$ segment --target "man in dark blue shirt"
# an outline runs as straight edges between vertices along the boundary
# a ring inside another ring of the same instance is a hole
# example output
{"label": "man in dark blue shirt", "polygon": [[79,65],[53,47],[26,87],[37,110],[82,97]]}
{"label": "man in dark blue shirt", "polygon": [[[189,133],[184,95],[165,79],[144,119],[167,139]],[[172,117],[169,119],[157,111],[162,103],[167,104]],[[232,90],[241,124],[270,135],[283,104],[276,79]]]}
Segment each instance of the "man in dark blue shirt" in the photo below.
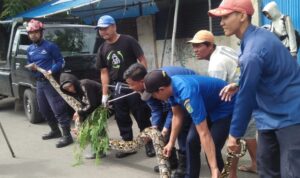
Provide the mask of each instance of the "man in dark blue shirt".
{"label": "man in dark blue shirt", "polygon": [[240,80],[238,84],[231,84],[224,88],[221,93],[223,99],[230,100],[230,96],[239,89],[236,99],[228,143],[228,148],[234,152],[237,148],[236,140],[244,135],[247,126],[253,110],[258,132],[258,146],[257,150],[258,172],[260,177],[269,178],[292,177],[296,177],[300,175],[300,136],[300,74],[300,70],[299,66],[288,51],[277,37],[267,30],[252,25],[251,20],[254,10],[251,0],[223,0],[219,7],[208,12],[212,16],[222,17],[221,24],[223,28],[226,36],[236,35],[241,41],[241,53],[239,57],[239,61],[241,72]]}
{"label": "man in dark blue shirt", "polygon": [[[144,85],[144,78],[147,73],[146,69],[142,64],[137,63],[132,65],[126,70],[124,74],[124,78],[128,84],[131,89],[140,93],[143,100],[145,100],[151,109],[151,119],[152,127],[159,129],[164,137],[168,140],[171,129],[172,112],[170,103],[166,101],[161,101],[151,97],[151,94],[144,91],[145,90]],[[175,169],[177,167],[173,177],[176,178],[184,178],[186,171],[186,140],[188,131],[190,124],[189,114],[185,113],[186,122],[185,123],[181,133],[179,134],[178,139],[179,148],[178,155],[178,167],[177,162],[176,152],[175,148],[173,149],[169,159],[170,161],[171,169]],[[181,67],[170,66],[161,68],[170,76],[179,75],[196,75],[197,73],[189,69]],[[158,172],[158,166],[156,166],[154,171]]]}
{"label": "man in dark blue shirt", "polygon": [[164,149],[164,154],[169,155],[175,143],[178,134],[183,123],[183,107],[189,113],[195,126],[200,138],[201,144],[207,157],[211,172],[213,178],[217,178],[224,166],[221,151],[222,148],[225,143],[228,134],[233,108],[234,99],[230,102],[222,102],[219,96],[220,90],[228,84],[225,81],[215,78],[192,75],[177,75],[170,78],[164,70],[153,70],[144,77],[145,89],[147,92],[151,93],[154,98],[165,101],[169,99],[172,104],[172,110],[173,114],[172,123],[172,130],[169,142]]}
{"label": "man in dark blue shirt", "polygon": [[63,132],[63,136],[56,145],[57,148],[64,147],[74,142],[70,133],[70,123],[71,119],[67,111],[67,105],[58,93],[54,89],[46,78],[42,73],[36,71],[35,65],[36,65],[48,71],[48,75],[56,74],[60,72],[64,64],[64,60],[62,56],[58,47],[54,43],[47,41],[43,39],[43,24],[38,21],[33,19],[28,23],[27,30],[30,39],[33,43],[27,50],[28,64],[34,63],[31,69],[37,81],[36,85],[37,87],[37,98],[39,109],[42,115],[47,121],[51,129],[49,133],[42,136],[42,140],[46,140],[54,138],[58,138],[62,136],[61,132],[58,126],[58,122],[61,127]]}

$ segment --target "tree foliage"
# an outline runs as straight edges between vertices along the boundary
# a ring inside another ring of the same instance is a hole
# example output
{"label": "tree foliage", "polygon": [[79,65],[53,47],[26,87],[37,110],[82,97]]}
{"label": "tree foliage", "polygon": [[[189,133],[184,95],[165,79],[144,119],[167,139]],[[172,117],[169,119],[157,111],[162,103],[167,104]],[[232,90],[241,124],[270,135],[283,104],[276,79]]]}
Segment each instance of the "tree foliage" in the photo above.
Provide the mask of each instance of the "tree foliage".
{"label": "tree foliage", "polygon": [[0,5],[1,10],[0,19],[4,19],[10,17],[12,17],[18,14],[34,7],[49,0],[3,0],[2,9]]}

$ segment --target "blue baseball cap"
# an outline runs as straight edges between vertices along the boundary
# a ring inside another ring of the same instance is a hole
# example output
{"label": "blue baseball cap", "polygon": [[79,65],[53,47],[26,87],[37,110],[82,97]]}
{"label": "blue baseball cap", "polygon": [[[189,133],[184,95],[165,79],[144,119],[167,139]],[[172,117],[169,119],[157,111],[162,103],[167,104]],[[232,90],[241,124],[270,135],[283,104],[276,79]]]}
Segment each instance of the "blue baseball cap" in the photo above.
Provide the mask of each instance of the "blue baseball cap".
{"label": "blue baseball cap", "polygon": [[96,29],[101,28],[105,28],[111,25],[115,24],[115,22],[114,18],[108,15],[103,15],[105,16],[101,16],[99,19],[97,24]]}

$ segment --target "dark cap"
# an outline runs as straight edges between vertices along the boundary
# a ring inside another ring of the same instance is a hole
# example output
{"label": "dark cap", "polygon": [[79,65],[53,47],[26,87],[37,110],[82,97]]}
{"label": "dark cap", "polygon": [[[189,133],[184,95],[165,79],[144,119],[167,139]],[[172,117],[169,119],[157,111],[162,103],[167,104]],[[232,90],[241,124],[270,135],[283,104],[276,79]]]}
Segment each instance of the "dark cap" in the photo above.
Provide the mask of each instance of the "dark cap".
{"label": "dark cap", "polygon": [[158,91],[160,87],[165,86],[166,86],[170,85],[171,81],[171,79],[167,74],[165,71],[161,70],[153,70],[146,75],[144,79],[145,88],[146,92],[151,93]]}

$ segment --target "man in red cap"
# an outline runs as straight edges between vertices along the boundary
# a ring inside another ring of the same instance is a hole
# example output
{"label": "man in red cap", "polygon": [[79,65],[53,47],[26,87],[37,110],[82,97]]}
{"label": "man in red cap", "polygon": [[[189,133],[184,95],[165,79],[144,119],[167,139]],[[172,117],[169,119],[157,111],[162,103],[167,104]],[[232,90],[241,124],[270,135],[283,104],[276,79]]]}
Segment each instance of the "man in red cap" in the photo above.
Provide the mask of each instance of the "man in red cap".
{"label": "man in red cap", "polygon": [[238,84],[230,84],[223,89],[220,94],[223,100],[229,100],[232,95],[238,91],[237,95],[231,124],[230,133],[227,145],[229,150],[235,151],[239,148],[236,143],[237,139],[242,137],[244,134],[253,111],[258,131],[258,140],[257,157],[259,177],[269,178],[292,177],[296,177],[300,175],[300,163],[299,159],[300,155],[300,103],[300,70],[299,66],[288,51],[277,37],[270,32],[262,28],[259,28],[251,24],[251,18],[254,12],[251,0],[223,0],[219,7],[208,12],[210,16],[222,18],[220,23],[224,30],[226,36],[236,35],[241,41],[241,54],[239,57],[239,63],[241,71],[240,80]]}

